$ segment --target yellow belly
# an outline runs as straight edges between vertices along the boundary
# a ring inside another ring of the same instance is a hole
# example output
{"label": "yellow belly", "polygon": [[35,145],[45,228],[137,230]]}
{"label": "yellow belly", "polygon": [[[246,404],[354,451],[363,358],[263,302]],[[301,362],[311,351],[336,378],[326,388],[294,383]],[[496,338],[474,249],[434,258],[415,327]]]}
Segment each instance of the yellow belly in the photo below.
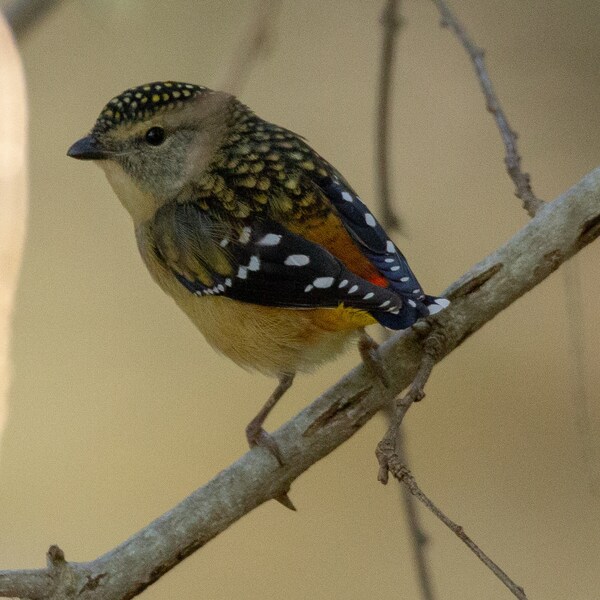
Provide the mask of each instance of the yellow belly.
{"label": "yellow belly", "polygon": [[365,312],[341,307],[330,309],[292,309],[254,305],[220,297],[197,297],[189,295],[179,296],[176,301],[212,346],[244,368],[254,369],[268,375],[277,376],[283,373],[306,372],[333,358],[345,349],[349,343],[356,338],[359,329],[374,322],[373,318]]}

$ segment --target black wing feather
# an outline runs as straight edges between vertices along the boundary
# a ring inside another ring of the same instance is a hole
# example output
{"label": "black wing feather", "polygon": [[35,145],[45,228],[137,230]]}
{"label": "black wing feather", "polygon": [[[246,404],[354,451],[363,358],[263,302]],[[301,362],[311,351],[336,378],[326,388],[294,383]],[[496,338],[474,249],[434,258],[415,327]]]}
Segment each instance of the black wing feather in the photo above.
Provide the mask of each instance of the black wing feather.
{"label": "black wing feather", "polygon": [[420,317],[438,312],[449,304],[448,299],[425,295],[406,258],[393,242],[368,208],[342,178],[334,174],[315,181],[317,185],[332,203],[339,215],[347,231],[358,244],[363,253],[387,280],[393,290],[404,298],[404,307],[400,314],[394,317],[386,315],[383,319],[377,319],[385,326],[396,329],[412,325]]}
{"label": "black wing feather", "polygon": [[[193,204],[172,204],[159,210],[155,218],[154,230],[157,255],[183,286],[198,296],[219,295],[246,302],[269,306],[296,308],[336,307],[341,304],[367,311],[380,321],[390,317],[391,326],[398,328],[398,318],[403,312],[403,299],[392,290],[376,286],[354,274],[326,249],[286,229],[283,225],[268,219],[256,220],[245,226],[231,224],[224,233],[222,222],[215,228],[210,217]],[[216,259],[225,255],[230,268],[226,271],[216,268]],[[201,269],[204,276],[194,276],[194,272]]]}

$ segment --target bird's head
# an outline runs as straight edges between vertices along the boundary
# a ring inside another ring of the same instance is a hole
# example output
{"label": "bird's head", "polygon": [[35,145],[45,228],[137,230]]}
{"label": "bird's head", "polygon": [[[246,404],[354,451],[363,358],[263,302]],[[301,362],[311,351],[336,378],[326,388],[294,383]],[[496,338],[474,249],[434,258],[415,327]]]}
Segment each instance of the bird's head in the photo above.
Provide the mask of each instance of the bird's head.
{"label": "bird's head", "polygon": [[196,85],[174,82],[157,82],[129,89],[108,102],[100,114],[91,132],[69,148],[68,155],[74,158],[95,161],[103,168],[110,183],[120,200],[136,222],[140,222],[152,216],[156,209],[179,194],[210,162],[226,131],[234,100],[233,96]]}

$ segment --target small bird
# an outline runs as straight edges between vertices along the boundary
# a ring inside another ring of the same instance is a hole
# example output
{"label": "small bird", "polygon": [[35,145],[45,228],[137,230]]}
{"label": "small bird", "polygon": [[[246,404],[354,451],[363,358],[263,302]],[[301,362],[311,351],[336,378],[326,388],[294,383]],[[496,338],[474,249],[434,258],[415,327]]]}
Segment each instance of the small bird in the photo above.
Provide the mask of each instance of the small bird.
{"label": "small bird", "polygon": [[365,327],[377,322],[393,330],[407,329],[422,317],[439,312],[450,303],[445,299],[425,295],[405,258],[342,175],[307,144],[301,136],[260,118],[232,95],[192,84],[166,81],[130,88],[107,103],[89,134],[70,146],[69,157],[97,161],[121,202],[132,218],[140,254],[156,283],[171,296],[213,347],[243,367],[279,378],[276,389],[245,431],[249,445],[265,445],[283,465],[283,459],[276,444],[263,428],[266,417],[291,384],[296,373],[309,371],[335,356],[356,339],[365,362],[377,370],[372,350],[375,344],[364,332]]}

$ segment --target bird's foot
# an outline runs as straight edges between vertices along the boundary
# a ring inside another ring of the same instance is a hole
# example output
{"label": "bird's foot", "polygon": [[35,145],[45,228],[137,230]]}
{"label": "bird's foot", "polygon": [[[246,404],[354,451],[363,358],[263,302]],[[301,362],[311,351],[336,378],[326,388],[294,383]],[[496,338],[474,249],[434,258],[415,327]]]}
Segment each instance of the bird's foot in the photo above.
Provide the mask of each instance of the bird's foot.
{"label": "bird's foot", "polygon": [[253,420],[248,425],[246,428],[246,435],[249,446],[252,448],[256,446],[261,446],[269,450],[281,467],[285,465],[279,447],[271,435],[258,423]]}
{"label": "bird's foot", "polygon": [[[275,458],[281,467],[285,465],[279,447],[271,435],[259,424],[252,421],[246,428],[246,435],[250,448],[257,446],[261,446],[267,449]],[[289,510],[295,511],[297,510],[290,498],[287,491],[273,498]]]}

